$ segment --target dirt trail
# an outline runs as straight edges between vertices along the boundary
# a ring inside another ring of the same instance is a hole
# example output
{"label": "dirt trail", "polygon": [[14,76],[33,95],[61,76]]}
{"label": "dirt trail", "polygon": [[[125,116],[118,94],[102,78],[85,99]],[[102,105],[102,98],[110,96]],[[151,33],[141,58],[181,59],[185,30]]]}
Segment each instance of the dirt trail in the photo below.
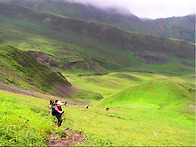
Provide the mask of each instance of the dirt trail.
{"label": "dirt trail", "polygon": [[[30,90],[22,88],[16,87],[14,87],[10,85],[2,85],[0,82],[0,90],[9,91],[15,93],[21,94],[24,95],[31,96],[44,99],[48,99],[48,100],[52,97],[61,101],[64,101],[65,99],[66,98],[55,96],[49,93],[46,93],[38,89]],[[84,105],[84,106],[88,104],[81,102],[77,102],[69,100],[65,100],[68,102],[68,105]]]}
{"label": "dirt trail", "polygon": [[54,134],[49,135],[49,141],[48,145],[49,147],[58,146],[75,146],[77,143],[84,142],[85,135],[81,133],[77,132],[67,129],[65,129],[65,133],[66,131],[67,137],[65,134],[65,137],[64,135],[62,139],[60,138],[55,137]]}
{"label": "dirt trail", "polygon": [[[67,135],[66,137],[66,135],[61,138],[59,138],[53,134],[50,134],[49,137],[49,141],[48,145],[49,147],[56,146],[74,146],[78,143],[80,142],[84,142],[85,135],[81,133],[73,131],[68,129],[64,129]],[[41,97],[49,100],[51,97],[55,97],[51,95],[46,95],[44,92],[36,90],[28,90],[26,89],[13,87],[9,85],[4,85],[0,84],[0,90],[10,91],[11,92],[20,94],[25,95],[31,96],[39,98]],[[82,102],[78,102],[70,101],[68,99],[68,105],[87,105],[83,103]],[[59,100],[65,100],[62,98],[58,97]]]}

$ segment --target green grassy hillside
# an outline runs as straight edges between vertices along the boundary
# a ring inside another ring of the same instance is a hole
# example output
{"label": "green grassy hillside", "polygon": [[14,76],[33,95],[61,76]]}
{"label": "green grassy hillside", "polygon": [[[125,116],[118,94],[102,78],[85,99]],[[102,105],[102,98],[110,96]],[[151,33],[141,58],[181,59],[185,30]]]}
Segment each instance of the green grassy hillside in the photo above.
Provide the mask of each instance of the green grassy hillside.
{"label": "green grassy hillside", "polygon": [[57,16],[45,13],[41,13],[28,8],[11,5],[2,4],[0,9],[1,13],[0,22],[2,26],[0,30],[1,34],[1,44],[10,44],[23,50],[37,51],[46,53],[48,57],[50,57],[48,64],[61,70],[70,70],[78,73],[78,75],[86,73],[87,74],[91,73],[104,74],[112,70],[136,70],[147,71],[149,66],[149,71],[162,72],[168,73],[167,69],[158,67],[166,67],[170,66],[172,70],[170,72],[178,73],[177,70],[179,70],[191,72],[194,66],[194,44],[183,41],[168,39],[160,37],[147,35],[136,33],[129,33],[121,30],[114,26],[86,21]]}
{"label": "green grassy hillside", "polygon": [[[93,107],[87,110],[85,108],[75,107],[74,115],[69,115],[72,111],[72,107],[67,108],[67,125],[76,130],[79,130],[85,133],[89,138],[85,143],[85,145],[113,145],[122,146],[126,145],[139,146],[195,146],[195,93],[194,78],[190,75],[186,77],[184,76],[167,76],[149,73],[131,73],[124,72],[120,73],[112,73],[106,76],[83,77],[79,80],[78,76],[67,79],[79,87],[89,88],[93,91],[100,91],[105,98],[99,102]],[[105,111],[106,106],[109,110]],[[76,110],[80,109],[80,111]]]}
{"label": "green grassy hillside", "polygon": [[189,87],[183,86],[183,85],[171,82],[151,82],[147,83],[129,87],[110,96],[102,100],[98,105],[109,106],[107,107],[116,106],[128,105],[138,103],[151,104],[155,104],[160,106],[160,108],[173,108],[177,107],[181,108],[182,106],[184,107],[191,103],[194,103],[195,89]]}
{"label": "green grassy hillside", "polygon": [[16,94],[13,93],[0,90],[0,112],[1,110],[0,117],[1,117],[0,124],[0,146],[42,146],[46,145],[47,141],[47,137],[48,133],[52,133],[55,129],[54,124],[55,120],[50,116],[48,108],[49,107],[48,103],[44,100],[32,97]]}
{"label": "green grassy hillside", "polygon": [[[126,88],[130,89],[130,86],[137,86],[141,84],[141,85],[146,83],[146,85],[149,83],[158,82],[162,82],[167,81],[175,84],[176,83],[187,86],[187,87],[194,88],[195,86],[195,76],[191,74],[186,74],[180,73],[181,76],[169,75],[165,75],[152,73],[144,72],[114,72],[106,75],[88,76],[76,76],[69,73],[63,73],[66,77],[67,75],[67,80],[75,86],[79,88],[80,88],[93,91],[102,95],[106,98],[107,97],[122,90],[122,94]],[[158,83],[157,86],[159,85]]]}
{"label": "green grassy hillside", "polygon": [[0,45],[0,68],[1,72],[0,74],[1,76],[0,83],[5,85],[6,84],[10,84],[16,87],[21,87],[29,89],[33,89],[37,88],[45,92],[51,93],[55,95],[59,95],[65,97],[73,97],[77,100],[81,99],[85,102],[89,102],[90,100],[88,99],[95,99],[99,100],[103,97],[99,94],[88,91],[83,90],[83,91],[73,87],[61,73],[53,71],[50,67],[38,62],[34,56],[30,53],[25,51],[22,51],[12,46],[4,45]]}
{"label": "green grassy hillside", "polygon": [[[114,26],[55,15],[36,11],[29,8],[0,3],[0,89],[10,90],[14,92],[27,94],[23,95],[0,90],[0,146],[47,146],[49,139],[48,135],[52,133],[61,138],[65,137],[65,129],[73,130],[84,134],[85,138],[84,142],[78,145],[85,146],[195,146],[195,48],[194,44],[189,42],[148,35],[137,33],[126,32]],[[56,126],[57,122],[56,118],[50,115],[49,100],[52,97],[61,101],[68,100],[68,105],[63,107],[64,112],[62,126],[58,128]],[[81,105],[69,105],[76,103],[71,101],[79,101]],[[83,105],[89,103],[89,110]],[[109,106],[109,111],[104,110]],[[55,97],[50,94],[60,96]]]}
{"label": "green grassy hillside", "polygon": [[[151,103],[132,103],[126,106],[110,107],[109,111],[105,111],[103,107],[98,106],[94,107],[90,106],[88,110],[83,106],[73,106],[68,104],[68,106],[62,106],[65,113],[63,117],[64,121],[59,129],[54,126],[57,122],[56,118],[49,114],[49,99],[45,99],[30,97],[3,91],[0,91],[0,95],[1,105],[0,109],[1,113],[0,130],[1,128],[0,138],[1,136],[0,145],[3,146],[8,146],[12,145],[17,146],[43,146],[47,145],[48,139],[48,135],[52,133],[57,135],[60,137],[65,136],[63,129],[68,128],[75,131],[81,132],[85,134],[85,142],[79,145],[86,146],[123,146],[127,145],[134,146],[195,146],[195,113],[192,107],[193,104],[189,98],[190,105],[178,105],[180,101],[175,101],[170,107],[160,107],[159,105]],[[181,108],[183,109],[176,109],[175,105]],[[163,99],[159,99],[161,104],[164,100]],[[183,102],[183,98],[180,102]]]}
{"label": "green grassy hillside", "polygon": [[193,14],[194,15],[189,15],[182,17],[172,17],[163,19],[149,20],[145,20],[144,23],[147,27],[148,25],[148,30],[151,30],[152,33],[151,27],[152,28],[155,29],[152,31],[156,31],[156,35],[164,36],[164,37],[180,39],[186,40],[190,42],[195,42],[195,35],[194,35],[195,30],[194,25],[195,27],[195,15]]}
{"label": "green grassy hillside", "polygon": [[[16,4],[17,5],[29,7],[39,11],[62,15],[77,19],[81,19],[110,24],[116,25],[120,28],[128,31],[145,33],[146,34],[159,35],[165,37],[172,38],[181,39],[192,42],[195,42],[195,36],[194,34],[195,30],[194,25],[195,27],[195,17],[194,15],[190,15],[182,17],[174,17],[162,19],[150,20],[143,20],[130,13],[128,10],[118,10],[118,8],[113,8],[106,10],[100,9],[96,7],[90,5],[86,5],[79,3],[74,3],[67,1],[63,2],[60,0],[59,1],[55,0],[54,1],[48,0],[36,1],[16,0],[18,1],[13,0],[9,0],[8,3]],[[126,11],[126,14],[120,13],[118,11],[122,12]]]}
{"label": "green grassy hillside", "polygon": [[[43,64],[38,63],[37,61],[30,53],[22,51],[11,46],[7,46],[3,45],[5,46],[0,46],[0,51],[1,67],[2,71],[5,71],[0,73],[3,74],[2,77],[5,81],[10,81],[14,84],[16,84],[20,85],[20,84],[12,75],[13,73],[16,74],[16,77],[21,77],[20,81],[21,80],[28,82],[31,85],[35,86],[39,88],[48,88],[52,87],[57,83],[62,85],[63,86],[70,86],[71,84],[59,73],[51,71],[50,68]],[[9,73],[5,72],[7,70],[11,71]]]}

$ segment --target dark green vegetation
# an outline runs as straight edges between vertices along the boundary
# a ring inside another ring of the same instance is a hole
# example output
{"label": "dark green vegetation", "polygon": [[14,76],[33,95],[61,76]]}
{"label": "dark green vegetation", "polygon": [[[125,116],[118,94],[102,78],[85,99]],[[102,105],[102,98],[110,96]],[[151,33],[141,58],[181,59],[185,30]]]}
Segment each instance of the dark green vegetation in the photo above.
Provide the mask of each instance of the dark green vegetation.
{"label": "dark green vegetation", "polygon": [[49,92],[54,94],[55,95],[66,96],[71,97],[72,93],[76,99],[80,98],[81,99],[87,99],[87,101],[89,101],[88,99],[99,99],[103,97],[99,94],[94,93],[89,91],[80,91],[76,88],[74,88],[60,72],[56,72],[52,70],[51,69],[50,67],[44,64],[38,62],[36,59],[30,52],[22,51],[11,46],[5,45],[0,45],[0,61],[1,79],[0,79],[2,84],[10,84],[16,87],[21,87],[29,89],[33,89],[37,88],[45,92]]}
{"label": "dark green vegetation", "polygon": [[[154,33],[154,34],[170,38],[173,38],[185,40],[192,42],[195,42],[195,14],[191,14],[193,15],[189,15],[182,17],[174,17],[162,19],[150,20],[145,20],[144,22],[146,26],[151,26],[147,29],[152,31],[149,32],[151,32],[155,31],[157,33]],[[152,27],[153,29],[153,30],[151,29]],[[152,32],[151,34],[153,34]]]}
{"label": "dark green vegetation", "polygon": [[55,86],[56,85],[61,85],[65,87],[67,86],[71,86],[71,85],[60,73],[54,72],[47,66],[38,62],[29,52],[22,51],[11,46],[1,45],[0,48],[0,52],[1,68],[0,66],[1,74],[1,80],[5,82],[6,83],[10,83],[14,84],[18,86],[25,86],[21,84],[27,83],[26,84],[26,85],[30,85],[29,84],[38,88],[44,90],[44,88],[49,88],[49,89]]}
{"label": "dark green vegetation", "polygon": [[[66,133],[62,130],[65,128],[84,133],[86,137],[85,142],[81,145],[92,146],[123,146],[127,145],[132,146],[195,146],[195,73],[194,69],[195,63],[195,44],[186,41],[166,38],[158,36],[146,35],[140,33],[126,32],[113,25],[65,17],[63,16],[39,12],[30,8],[0,3],[0,88],[19,93],[26,90],[37,98],[0,90],[0,118],[0,146],[43,146],[47,145],[48,139],[48,134],[53,133],[62,137]],[[64,121],[61,128],[55,128],[56,119],[49,114],[49,100],[51,93],[60,97],[54,97],[64,102],[66,94],[68,101],[78,101],[84,103],[91,103],[89,109],[83,106],[71,106],[69,102],[67,107],[62,107],[65,111]],[[37,5],[27,4],[36,9],[43,10],[44,5],[38,5],[39,1],[35,1]],[[56,4],[48,0],[45,6],[47,11],[50,4]],[[105,111],[105,107],[110,107],[109,111]],[[23,5],[22,1],[15,1]],[[49,7],[56,9],[53,5]],[[164,27],[168,26],[166,22]]]}
{"label": "dark green vegetation", "polygon": [[148,20],[143,20],[130,13],[129,10],[124,10],[112,8],[107,10],[100,9],[90,5],[86,5],[79,3],[64,2],[60,0],[48,0],[36,1],[16,0],[18,1],[12,0],[8,0],[7,2],[18,5],[23,6],[29,7],[43,12],[47,12],[55,14],[62,15],[77,19],[83,19],[87,20],[115,25],[122,29],[129,31],[138,32],[146,34],[159,35],[164,37],[180,39],[186,40],[191,42],[195,42],[195,15],[190,15],[183,17],[173,17],[164,19]]}
{"label": "dark green vegetation", "polygon": [[[136,70],[139,68],[143,71],[147,71],[146,66],[153,67],[157,73],[159,70],[154,63],[162,64],[159,67],[167,65],[174,69],[168,73],[174,73],[176,65],[183,69],[187,68],[191,69],[194,65],[194,44],[185,41],[173,40],[165,38],[137,33],[129,33],[121,30],[114,26],[98,23],[52,15],[51,14],[36,12],[31,9],[13,5],[1,4],[0,6],[1,18],[1,33],[3,37],[1,40],[1,44],[10,44],[23,50],[40,51],[54,56],[49,64],[62,70],[68,69],[69,70],[85,73],[81,70],[90,71],[91,73],[104,74],[112,70]],[[166,69],[160,72],[167,72]]]}

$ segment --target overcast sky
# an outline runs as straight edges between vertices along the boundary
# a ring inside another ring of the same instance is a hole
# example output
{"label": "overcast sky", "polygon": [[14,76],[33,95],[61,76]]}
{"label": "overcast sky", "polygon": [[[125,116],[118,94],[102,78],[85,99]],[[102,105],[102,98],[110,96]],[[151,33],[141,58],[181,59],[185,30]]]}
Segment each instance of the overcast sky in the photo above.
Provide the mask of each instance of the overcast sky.
{"label": "overcast sky", "polygon": [[196,7],[196,3],[195,0],[71,0],[77,2],[81,2],[95,5],[99,7],[106,7],[115,6],[128,8],[130,11],[132,13],[137,16],[141,18],[152,18],[154,19],[159,18],[163,18],[177,16],[185,16],[191,14],[195,14]]}

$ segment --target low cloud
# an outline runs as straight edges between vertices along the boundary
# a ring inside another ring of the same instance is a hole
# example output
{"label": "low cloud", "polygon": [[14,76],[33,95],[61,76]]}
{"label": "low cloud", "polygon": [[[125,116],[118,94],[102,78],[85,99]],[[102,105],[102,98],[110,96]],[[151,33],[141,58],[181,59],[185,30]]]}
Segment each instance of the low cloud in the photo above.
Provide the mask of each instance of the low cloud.
{"label": "low cloud", "polygon": [[139,17],[154,18],[162,18],[176,16],[183,16],[191,14],[195,14],[196,6],[195,0],[166,0],[162,1],[158,0],[114,0],[68,0],[71,2],[79,2],[85,4],[90,4],[100,8],[105,8],[114,7],[122,9],[123,7],[126,11],[128,10],[132,13]]}

